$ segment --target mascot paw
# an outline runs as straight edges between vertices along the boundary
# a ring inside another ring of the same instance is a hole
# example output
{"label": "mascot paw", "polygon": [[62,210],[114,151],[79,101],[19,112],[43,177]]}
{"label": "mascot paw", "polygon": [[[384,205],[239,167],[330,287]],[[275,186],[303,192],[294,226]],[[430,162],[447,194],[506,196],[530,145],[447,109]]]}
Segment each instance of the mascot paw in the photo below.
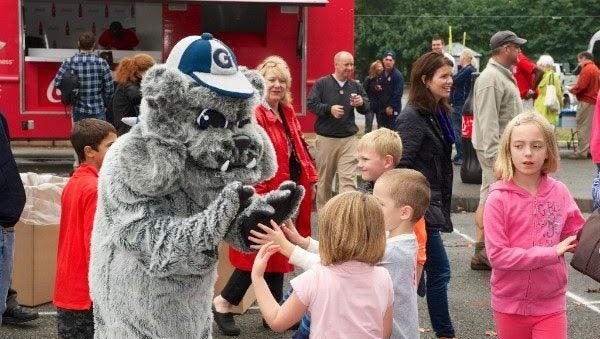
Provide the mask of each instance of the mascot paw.
{"label": "mascot paw", "polygon": [[279,224],[285,220],[294,216],[297,212],[304,195],[304,187],[291,181],[284,181],[276,191],[271,192],[265,197],[269,205],[272,206],[275,212],[272,218]]}
{"label": "mascot paw", "polygon": [[304,188],[291,181],[286,181],[276,190],[271,192],[265,196],[255,198],[251,205],[247,208],[241,220],[240,230],[246,246],[250,247],[253,243],[247,239],[251,230],[261,231],[258,227],[258,223],[265,225],[270,225],[270,220],[273,220],[280,225],[283,221],[292,217],[296,214],[304,194]]}
{"label": "mascot paw", "polygon": [[226,200],[229,205],[230,206],[239,213],[246,209],[251,205],[252,201],[255,191],[253,187],[248,185],[243,185],[241,182],[235,181],[228,184],[223,190],[221,194],[221,197]]}

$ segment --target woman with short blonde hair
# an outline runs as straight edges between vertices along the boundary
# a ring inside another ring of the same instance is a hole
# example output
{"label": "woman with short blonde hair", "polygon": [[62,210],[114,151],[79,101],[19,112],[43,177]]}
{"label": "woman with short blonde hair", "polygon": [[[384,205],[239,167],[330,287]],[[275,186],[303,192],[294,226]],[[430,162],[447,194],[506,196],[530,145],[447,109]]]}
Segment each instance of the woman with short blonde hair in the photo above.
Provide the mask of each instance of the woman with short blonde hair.
{"label": "woman with short blonde hair", "polygon": [[[261,62],[256,69],[262,76],[265,82],[263,102],[255,108],[255,116],[258,124],[264,129],[273,145],[275,150],[277,162],[277,171],[274,177],[254,186],[257,194],[265,194],[278,188],[280,184],[287,180],[291,180],[304,187],[305,194],[301,203],[295,223],[298,233],[304,236],[309,236],[311,232],[311,200],[314,195],[317,178],[317,173],[303,136],[300,125],[293,107],[290,90],[291,84],[291,76],[289,67],[282,57],[276,56],[270,56]],[[231,248],[229,254],[230,260],[235,269],[224,289],[213,300],[215,321],[222,332],[227,335],[238,335],[240,330],[235,323],[231,310],[234,305],[238,305],[244,296],[251,283],[251,275],[252,265],[256,257],[256,253],[243,253]],[[277,254],[271,257],[266,268],[265,279],[276,300],[280,301],[283,296],[284,273],[292,272],[294,268],[283,255]]]}

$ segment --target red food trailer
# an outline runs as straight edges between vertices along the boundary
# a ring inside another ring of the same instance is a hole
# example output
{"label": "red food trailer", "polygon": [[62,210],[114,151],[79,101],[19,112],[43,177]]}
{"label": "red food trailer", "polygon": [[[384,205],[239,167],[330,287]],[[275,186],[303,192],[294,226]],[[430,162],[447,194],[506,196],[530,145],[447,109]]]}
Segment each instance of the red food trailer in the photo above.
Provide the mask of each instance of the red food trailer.
{"label": "red food trailer", "polygon": [[240,64],[253,68],[265,57],[274,54],[282,56],[291,68],[293,102],[304,131],[313,131],[314,116],[306,111],[306,99],[315,80],[333,71],[333,57],[336,52],[344,50],[354,53],[354,0],[203,0],[192,1],[104,0],[88,1],[56,0],[1,0],[0,5],[0,108],[7,117],[12,139],[67,139],[71,126],[68,110],[60,103],[60,95],[51,83],[63,59],[75,55],[77,38],[80,32],[91,31],[98,37],[114,21],[120,21],[124,27],[135,30],[140,42],[135,51],[112,51],[114,63],[126,56],[141,52],[151,54],[160,62],[164,61],[176,42],[186,36],[210,32],[233,49]]}

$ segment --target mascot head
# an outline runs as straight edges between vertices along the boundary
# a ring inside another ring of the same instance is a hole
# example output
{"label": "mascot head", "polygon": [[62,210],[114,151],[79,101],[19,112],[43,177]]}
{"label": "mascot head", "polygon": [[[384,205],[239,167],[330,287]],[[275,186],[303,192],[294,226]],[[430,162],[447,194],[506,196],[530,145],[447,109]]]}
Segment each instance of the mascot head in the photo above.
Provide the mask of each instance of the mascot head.
{"label": "mascot head", "polygon": [[[272,144],[264,131],[256,122],[253,111],[263,94],[264,85],[260,74],[238,66],[233,52],[224,44],[207,32],[199,36],[190,36],[183,39],[174,46],[165,64],[156,65],[147,72],[142,82],[142,100],[139,123],[133,128],[130,134],[147,137],[152,136],[163,140],[159,144],[170,149],[164,151],[170,153],[167,168],[172,168],[172,176],[185,175],[187,181],[192,177],[200,181],[191,185],[218,188],[234,180],[249,184],[265,180],[273,176],[276,170],[276,159]],[[157,169],[166,158],[157,153],[158,158],[149,160],[158,162]],[[176,186],[176,180],[166,179],[172,186]],[[158,176],[165,177],[166,173]]]}

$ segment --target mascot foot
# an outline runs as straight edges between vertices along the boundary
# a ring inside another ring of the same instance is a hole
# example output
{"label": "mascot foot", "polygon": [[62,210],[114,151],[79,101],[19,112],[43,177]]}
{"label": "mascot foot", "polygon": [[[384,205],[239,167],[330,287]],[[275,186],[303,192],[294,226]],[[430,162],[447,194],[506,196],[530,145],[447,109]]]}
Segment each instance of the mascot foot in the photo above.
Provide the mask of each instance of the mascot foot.
{"label": "mascot foot", "polygon": [[222,333],[227,336],[238,336],[241,332],[239,327],[235,323],[232,313],[223,313],[217,312],[213,305],[212,309],[214,320]]}

